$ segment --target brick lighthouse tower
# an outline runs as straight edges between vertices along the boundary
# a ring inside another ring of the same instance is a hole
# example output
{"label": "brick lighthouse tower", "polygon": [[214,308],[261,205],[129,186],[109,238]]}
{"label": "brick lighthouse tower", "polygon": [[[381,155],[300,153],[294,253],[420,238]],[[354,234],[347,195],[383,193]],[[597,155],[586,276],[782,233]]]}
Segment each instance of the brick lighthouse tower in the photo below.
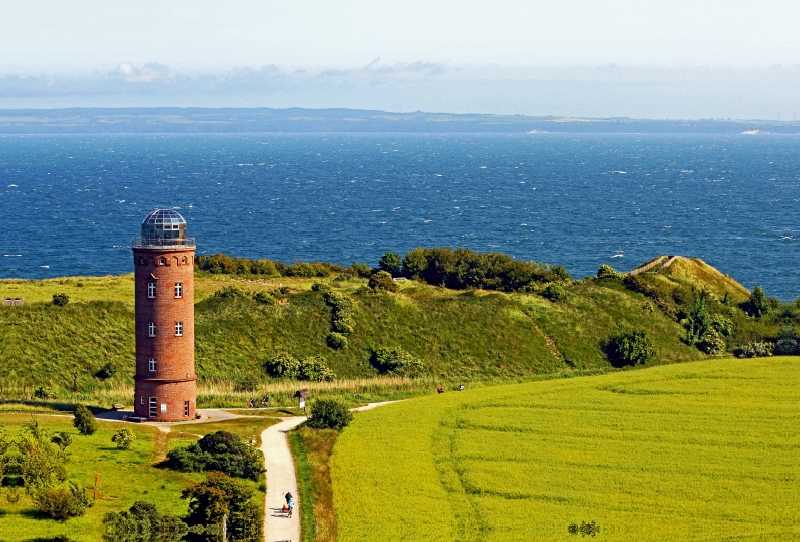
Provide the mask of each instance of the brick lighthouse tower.
{"label": "brick lighthouse tower", "polygon": [[186,220],[172,209],[157,209],[145,217],[141,224],[141,238],[135,239],[132,243],[135,271],[136,357],[135,392],[134,412],[137,416],[158,421],[176,421],[194,418],[196,405],[196,376],[194,366],[194,265],[195,240],[186,237]]}

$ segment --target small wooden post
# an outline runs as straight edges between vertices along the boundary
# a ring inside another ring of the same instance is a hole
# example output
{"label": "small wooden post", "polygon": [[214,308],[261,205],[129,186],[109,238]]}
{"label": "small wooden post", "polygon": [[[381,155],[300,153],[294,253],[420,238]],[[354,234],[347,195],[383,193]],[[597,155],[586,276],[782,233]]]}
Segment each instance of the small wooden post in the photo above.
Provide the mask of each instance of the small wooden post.
{"label": "small wooden post", "polygon": [[94,491],[94,500],[97,500],[99,497],[99,491],[100,477],[99,473],[96,477]]}
{"label": "small wooden post", "polygon": [[222,542],[227,542],[227,514],[223,514],[222,531]]}

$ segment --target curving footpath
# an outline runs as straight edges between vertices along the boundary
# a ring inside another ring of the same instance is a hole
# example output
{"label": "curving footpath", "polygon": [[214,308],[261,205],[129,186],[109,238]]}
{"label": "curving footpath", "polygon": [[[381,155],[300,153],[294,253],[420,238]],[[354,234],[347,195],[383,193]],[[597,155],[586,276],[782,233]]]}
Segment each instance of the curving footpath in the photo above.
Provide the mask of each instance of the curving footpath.
{"label": "curving footpath", "polygon": [[[299,416],[285,419],[283,421],[264,430],[261,435],[261,450],[264,454],[265,461],[267,490],[265,502],[264,537],[265,542],[300,542],[300,520],[299,497],[293,460],[286,437],[287,432],[305,421],[307,417]],[[294,514],[290,519],[281,509],[285,502],[284,495],[289,490],[295,498]],[[368,410],[397,401],[373,403],[350,410],[357,412]]]}

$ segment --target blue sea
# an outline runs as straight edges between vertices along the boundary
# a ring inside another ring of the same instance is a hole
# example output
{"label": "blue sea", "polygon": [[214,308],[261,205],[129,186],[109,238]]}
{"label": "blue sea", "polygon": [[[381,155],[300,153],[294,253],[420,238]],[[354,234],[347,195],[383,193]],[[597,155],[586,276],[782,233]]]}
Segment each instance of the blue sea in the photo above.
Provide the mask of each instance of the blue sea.
{"label": "blue sea", "polygon": [[188,219],[189,235],[197,239],[198,253],[217,253],[287,261],[376,262],[385,251],[404,253],[415,247],[451,246],[508,253],[517,258],[564,265],[575,278],[593,275],[603,262],[626,271],[655,256],[665,254],[699,257],[748,286],[761,285],[769,295],[788,300],[800,297],[798,246],[800,239],[800,137],[735,135],[396,134],[0,136],[0,277],[42,278],[69,275],[106,275],[132,272],[131,239],[139,234],[139,222],[153,208],[171,206]]}

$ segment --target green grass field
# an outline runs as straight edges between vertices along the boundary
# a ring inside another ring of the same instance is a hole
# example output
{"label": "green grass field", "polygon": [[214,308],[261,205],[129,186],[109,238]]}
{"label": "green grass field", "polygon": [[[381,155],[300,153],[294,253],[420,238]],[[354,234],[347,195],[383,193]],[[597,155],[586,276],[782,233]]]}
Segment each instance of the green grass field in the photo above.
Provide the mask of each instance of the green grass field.
{"label": "green grass field", "polygon": [[[73,436],[73,443],[67,448],[69,480],[85,488],[90,495],[94,487],[95,477],[100,476],[100,497],[84,515],[61,522],[44,517],[35,510],[24,490],[20,491],[21,499],[16,503],[9,503],[6,497],[7,490],[0,490],[0,539],[4,542],[16,542],[64,536],[72,542],[97,542],[103,535],[102,519],[105,512],[127,510],[136,500],[154,501],[162,513],[185,516],[188,503],[180,498],[181,491],[189,485],[204,479],[204,475],[199,473],[182,473],[155,466],[165,458],[168,449],[195,441],[204,434],[219,430],[229,431],[259,445],[261,431],[279,420],[273,418],[252,416],[223,422],[203,424],[172,424],[170,433],[163,433],[155,427],[136,424],[101,421],[99,430],[92,436],[81,436],[72,426],[72,416],[50,415],[38,415],[39,424],[48,432],[67,431]],[[115,429],[124,426],[134,431],[137,438],[130,450],[120,450],[110,441]],[[13,434],[31,419],[30,414],[15,414],[1,413],[0,427]],[[246,481],[254,490],[259,489],[260,483]],[[256,491],[256,498],[263,502],[264,491]]]}
{"label": "green grass field", "polygon": [[582,535],[569,533],[569,525],[595,521],[600,527],[599,540],[800,540],[800,431],[800,357],[710,360],[602,375],[478,389],[416,399],[362,413],[338,438],[330,464],[340,542],[413,540],[508,541],[574,540]]}

